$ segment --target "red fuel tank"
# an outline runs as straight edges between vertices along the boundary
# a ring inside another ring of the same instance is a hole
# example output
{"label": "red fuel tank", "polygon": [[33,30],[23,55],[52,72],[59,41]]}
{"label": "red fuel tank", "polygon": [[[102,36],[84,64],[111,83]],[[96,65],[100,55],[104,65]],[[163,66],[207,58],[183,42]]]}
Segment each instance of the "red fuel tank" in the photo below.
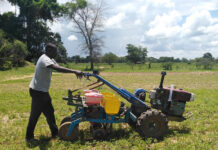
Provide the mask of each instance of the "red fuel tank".
{"label": "red fuel tank", "polygon": [[[172,95],[171,100],[174,101],[178,101],[183,102],[190,101],[192,96],[192,93],[185,91],[181,89],[172,89],[172,93]],[[171,89],[169,88],[164,87],[162,90],[163,90],[163,93],[161,94],[163,99],[169,99],[170,93],[170,91]]]}

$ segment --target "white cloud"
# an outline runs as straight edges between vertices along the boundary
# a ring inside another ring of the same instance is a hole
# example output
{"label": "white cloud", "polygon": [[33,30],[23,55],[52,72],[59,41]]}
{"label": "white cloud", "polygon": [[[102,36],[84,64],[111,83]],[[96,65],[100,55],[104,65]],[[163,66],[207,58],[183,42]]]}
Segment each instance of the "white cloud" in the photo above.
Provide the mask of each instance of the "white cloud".
{"label": "white cloud", "polygon": [[212,19],[210,13],[207,11],[202,10],[204,11],[195,12],[186,18],[186,22],[182,25],[182,28],[184,32],[184,35],[193,34],[191,35],[196,34],[201,34],[199,33],[203,34],[203,31],[204,29],[212,24]]}
{"label": "white cloud", "polygon": [[12,12],[16,13],[18,16],[19,12],[19,8],[17,5],[16,7],[11,5],[8,1],[4,0],[3,0],[1,1],[0,2],[0,7],[1,5],[0,10],[0,14],[4,14],[3,13],[11,11]]}
{"label": "white cloud", "polygon": [[154,20],[150,23],[150,26],[157,26],[161,24],[165,26],[171,26],[176,24],[181,20],[181,16],[179,12],[174,10],[175,11],[172,11],[168,14],[163,13],[163,15],[161,16],[157,15]]}
{"label": "white cloud", "polygon": [[143,38],[145,43],[149,48],[152,52],[149,54],[153,55],[157,55],[157,53],[167,56],[171,56],[184,57],[192,58],[201,56],[205,52],[212,52],[217,55],[218,52],[214,52],[218,46],[218,24],[214,24],[214,20],[211,16],[210,12],[205,10],[200,10],[202,11],[194,12],[186,17],[182,25],[181,22],[181,15],[174,12],[167,15],[165,14],[162,16],[156,16],[154,20],[151,22],[149,27]]}
{"label": "white cloud", "polygon": [[58,3],[63,4],[67,2],[71,2],[73,0],[57,0]]}
{"label": "white cloud", "polygon": [[74,41],[79,39],[74,35],[70,35],[68,38],[69,41]]}
{"label": "white cloud", "polygon": [[175,7],[174,1],[173,3],[171,0],[148,0],[147,2],[155,7],[162,6],[167,7],[165,8],[170,8]]}
{"label": "white cloud", "polygon": [[199,2],[199,4],[195,6],[192,7],[190,11],[191,12],[198,12],[204,10],[206,11],[215,10],[217,9],[217,3],[216,5],[217,2],[204,1],[206,2],[202,1],[204,2]]}
{"label": "white cloud", "polygon": [[176,34],[180,31],[180,27],[177,25],[180,20],[181,20],[181,16],[180,16],[179,12],[175,11],[173,11],[168,14],[164,14],[161,16],[157,15],[154,20],[150,23],[150,29],[146,32],[147,36],[164,36],[168,37],[172,36]]}
{"label": "white cloud", "polygon": [[106,22],[106,28],[121,28],[122,26],[122,22],[126,17],[125,13],[120,13],[116,14],[116,15],[109,18]]}
{"label": "white cloud", "polygon": [[61,22],[57,20],[53,22],[47,21],[47,25],[50,27],[53,32],[57,32],[60,33],[64,31],[65,27],[64,28],[65,24],[61,23]]}
{"label": "white cloud", "polygon": [[140,19],[138,19],[134,21],[134,24],[137,25],[141,25],[142,23]]}
{"label": "white cloud", "polygon": [[137,7],[135,3],[129,3],[125,4],[124,2],[124,4],[117,7],[116,10],[119,12],[124,12],[129,13],[127,12],[132,12],[136,11]]}
{"label": "white cloud", "polygon": [[66,28],[69,30],[73,30],[75,26],[75,25],[72,21],[68,23],[67,22]]}

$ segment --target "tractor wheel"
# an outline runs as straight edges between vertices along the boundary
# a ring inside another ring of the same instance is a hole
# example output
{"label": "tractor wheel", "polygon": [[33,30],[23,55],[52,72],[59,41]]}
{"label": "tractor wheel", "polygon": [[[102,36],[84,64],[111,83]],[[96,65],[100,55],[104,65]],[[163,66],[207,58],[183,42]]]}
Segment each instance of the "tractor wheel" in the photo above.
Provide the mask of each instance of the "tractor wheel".
{"label": "tractor wheel", "polygon": [[162,113],[156,110],[149,110],[147,111],[142,113],[138,119],[137,120],[137,128],[141,135],[145,137],[149,137],[158,138],[162,137],[168,130],[168,121],[165,115]]}
{"label": "tractor wheel", "polygon": [[93,138],[97,140],[101,140],[106,138],[106,130],[103,128],[97,128],[99,129],[94,129],[92,132]]}
{"label": "tractor wheel", "polygon": [[128,123],[130,127],[131,127],[135,129],[136,127],[136,122],[135,122],[130,119],[129,119]]}
{"label": "tractor wheel", "polygon": [[68,116],[63,119],[62,120],[60,124],[61,125],[66,122],[71,122],[71,118],[72,117]]}
{"label": "tractor wheel", "polygon": [[74,140],[78,139],[79,135],[79,130],[78,125],[75,126],[70,136],[67,136],[68,130],[71,124],[71,122],[67,122],[63,123],[60,127],[59,132],[59,137],[64,140],[69,141],[76,141]]}

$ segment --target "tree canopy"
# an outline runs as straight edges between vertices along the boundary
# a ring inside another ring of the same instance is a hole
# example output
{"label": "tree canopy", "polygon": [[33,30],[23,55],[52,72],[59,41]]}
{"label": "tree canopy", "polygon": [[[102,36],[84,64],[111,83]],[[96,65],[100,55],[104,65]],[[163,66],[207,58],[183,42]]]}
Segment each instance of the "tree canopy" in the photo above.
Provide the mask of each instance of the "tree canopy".
{"label": "tree canopy", "polygon": [[110,53],[106,53],[102,58],[102,61],[108,63],[110,66],[113,62],[114,63],[118,61],[118,57],[114,54],[112,52],[108,52]]}
{"label": "tree canopy", "polygon": [[145,63],[147,55],[147,48],[140,47],[142,46],[137,47],[131,44],[127,44],[127,47],[126,47],[128,55],[127,54],[127,59],[131,62],[135,64],[140,63]]}

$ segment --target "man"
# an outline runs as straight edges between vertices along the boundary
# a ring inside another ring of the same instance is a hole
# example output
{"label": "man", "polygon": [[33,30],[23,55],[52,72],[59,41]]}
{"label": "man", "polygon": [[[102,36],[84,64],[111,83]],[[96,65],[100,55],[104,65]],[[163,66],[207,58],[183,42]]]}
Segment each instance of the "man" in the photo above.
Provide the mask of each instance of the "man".
{"label": "man", "polygon": [[28,142],[32,142],[37,141],[34,137],[34,130],[39,117],[42,112],[45,115],[47,122],[51,131],[52,137],[56,137],[58,133],[58,129],[56,123],[54,113],[54,109],[52,105],[51,98],[48,91],[49,89],[51,78],[52,73],[52,69],[53,69],[60,72],[68,73],[72,73],[76,74],[77,78],[81,78],[83,74],[81,71],[68,69],[58,65],[53,58],[55,58],[57,54],[57,48],[54,44],[50,43],[49,42],[46,46],[46,51],[38,60],[36,66],[35,73],[29,86],[30,87],[29,91],[32,98],[31,111],[28,126],[27,125],[26,140]]}

